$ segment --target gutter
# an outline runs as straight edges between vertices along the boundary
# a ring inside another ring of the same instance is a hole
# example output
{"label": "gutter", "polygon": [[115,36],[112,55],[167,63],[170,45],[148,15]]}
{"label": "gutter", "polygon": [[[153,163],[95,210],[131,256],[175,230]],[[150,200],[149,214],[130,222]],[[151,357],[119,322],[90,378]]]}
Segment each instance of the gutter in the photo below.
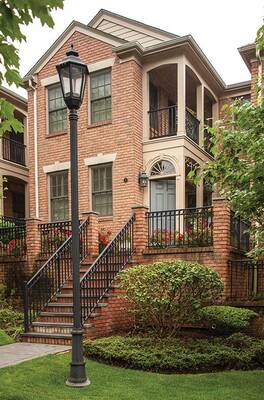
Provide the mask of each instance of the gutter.
{"label": "gutter", "polygon": [[39,187],[38,166],[38,144],[37,123],[37,94],[35,82],[34,83],[33,79],[29,79],[28,82],[29,87],[33,90],[33,101],[34,123],[33,133],[34,141],[34,170],[35,192],[35,216],[38,220],[39,216]]}

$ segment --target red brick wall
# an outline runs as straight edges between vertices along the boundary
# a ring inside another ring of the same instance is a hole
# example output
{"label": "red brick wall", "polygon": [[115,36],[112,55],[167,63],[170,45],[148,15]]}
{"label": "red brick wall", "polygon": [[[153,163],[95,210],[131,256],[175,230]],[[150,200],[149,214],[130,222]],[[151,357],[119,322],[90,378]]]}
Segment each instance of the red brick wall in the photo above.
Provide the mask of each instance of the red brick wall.
{"label": "red brick wall", "polygon": [[[138,174],[142,166],[142,74],[141,67],[133,60],[121,64],[117,58],[112,69],[112,122],[93,125],[88,125],[88,96],[86,87],[83,104],[79,112],[78,138],[79,160],[79,187],[80,213],[91,209],[90,198],[90,185],[88,167],[84,165],[84,158],[95,156],[99,153],[118,153],[113,165],[113,218],[105,218],[103,223],[111,226],[114,230],[127,220],[131,212],[131,205],[142,202],[143,193],[138,184]],[[52,164],[56,161],[64,162],[70,160],[69,149],[69,133],[47,137],[46,90],[41,84],[42,79],[56,74],[55,66],[63,57],[72,42],[85,63],[93,63],[113,56],[111,46],[76,31],[72,36],[42,69],[38,74],[37,92],[38,114],[38,162],[40,217],[43,221],[48,221],[48,176],[43,171],[43,166]],[[29,141],[30,145],[29,154],[30,178],[30,216],[35,217],[35,189],[33,153],[33,99],[32,92],[29,92]],[[128,182],[123,182],[126,177]]]}
{"label": "red brick wall", "polygon": [[251,99],[252,103],[256,103],[257,97],[257,92],[258,74],[258,68],[259,62],[256,60],[251,63]]}

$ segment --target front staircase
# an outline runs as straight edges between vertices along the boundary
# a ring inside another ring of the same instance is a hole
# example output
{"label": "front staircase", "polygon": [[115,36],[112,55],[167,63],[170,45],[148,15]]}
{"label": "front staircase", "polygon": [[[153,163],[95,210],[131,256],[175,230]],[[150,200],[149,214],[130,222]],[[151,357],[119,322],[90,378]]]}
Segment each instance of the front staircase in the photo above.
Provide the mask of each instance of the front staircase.
{"label": "front staircase", "polygon": [[[87,220],[80,225],[80,240],[81,244],[80,253],[81,262],[80,268],[82,322],[85,336],[91,338],[99,337],[126,326],[129,321],[122,311],[121,302],[119,298],[120,290],[116,282],[116,275],[125,267],[132,263],[132,258],[134,249],[133,242],[133,229],[134,217],[133,215],[97,258],[93,260],[89,255],[89,247],[87,239]],[[25,286],[25,332],[22,336],[22,341],[55,344],[70,344],[73,324],[73,297],[71,251],[72,238],[70,236],[63,244],[36,273]]]}

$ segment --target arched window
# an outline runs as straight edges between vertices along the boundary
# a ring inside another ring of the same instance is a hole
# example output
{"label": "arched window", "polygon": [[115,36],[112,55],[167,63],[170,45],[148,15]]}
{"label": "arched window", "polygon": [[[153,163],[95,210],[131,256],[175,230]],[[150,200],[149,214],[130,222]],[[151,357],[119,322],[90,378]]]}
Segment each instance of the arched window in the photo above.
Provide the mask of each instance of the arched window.
{"label": "arched window", "polygon": [[160,160],[154,164],[151,170],[150,175],[152,177],[161,177],[169,175],[175,175],[176,173],[175,168],[171,162],[166,160]]}

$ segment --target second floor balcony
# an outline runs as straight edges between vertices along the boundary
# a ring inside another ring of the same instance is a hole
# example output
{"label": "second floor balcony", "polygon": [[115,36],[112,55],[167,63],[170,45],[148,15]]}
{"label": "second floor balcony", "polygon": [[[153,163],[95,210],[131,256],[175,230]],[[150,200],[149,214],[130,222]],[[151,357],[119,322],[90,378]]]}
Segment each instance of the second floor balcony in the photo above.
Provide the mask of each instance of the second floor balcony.
{"label": "second floor balcony", "polygon": [[184,58],[175,58],[175,63],[165,63],[148,70],[145,78],[145,93],[148,93],[144,105],[144,111],[149,117],[144,119],[144,131],[145,139],[150,140],[175,136],[185,136],[204,149],[208,152],[208,133],[207,126],[212,126],[213,120],[218,120],[218,112],[217,99],[206,83],[191,67]]}
{"label": "second floor balcony", "polygon": [[[171,106],[149,111],[150,140],[151,139],[177,135],[178,125],[178,108],[176,104]],[[195,143],[199,144],[199,133],[200,121],[195,117],[191,111],[186,108],[185,118],[186,134],[188,137],[192,139]]]}
{"label": "second floor balcony", "polygon": [[[26,146],[25,144],[21,142],[21,138],[19,136],[19,140],[16,140],[5,135],[2,139],[2,158],[5,160],[10,161],[17,164],[25,166],[26,164],[26,160],[25,156]],[[22,140],[23,138],[21,134]]]}

